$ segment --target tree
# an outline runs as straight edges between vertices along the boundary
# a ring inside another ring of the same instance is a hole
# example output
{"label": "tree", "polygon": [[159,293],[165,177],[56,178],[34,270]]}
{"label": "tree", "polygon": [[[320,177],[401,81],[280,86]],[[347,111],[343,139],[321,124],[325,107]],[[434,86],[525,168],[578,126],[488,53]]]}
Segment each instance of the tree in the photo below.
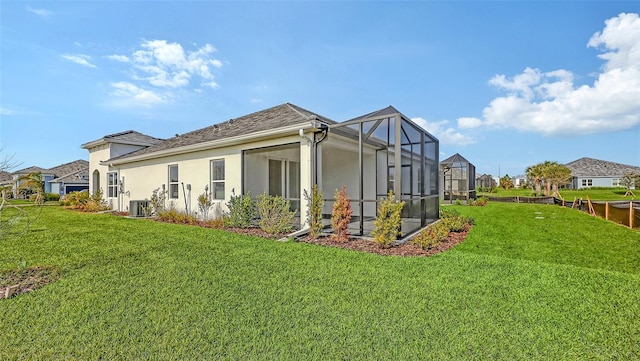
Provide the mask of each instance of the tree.
{"label": "tree", "polygon": [[42,175],[40,172],[33,172],[19,178],[18,192],[26,192],[34,196],[34,203],[37,205],[42,205],[44,202],[44,185]]}
{"label": "tree", "polygon": [[533,166],[526,167],[526,174],[530,181],[530,182],[534,184],[536,194],[541,194],[541,188],[543,177],[543,169],[542,164],[537,164]]}
{"label": "tree", "polygon": [[501,187],[506,190],[508,190],[514,187],[514,185],[512,180],[507,174],[501,178],[500,179],[500,187]]}
{"label": "tree", "polygon": [[[14,205],[8,204],[7,199],[12,191],[12,183],[4,186],[0,186],[0,241],[6,239],[10,236],[19,234],[26,230],[32,220],[27,212],[23,209]],[[0,173],[8,172],[20,164],[15,161],[13,156],[0,157]],[[9,215],[2,215],[3,211],[9,209],[10,209]],[[0,154],[2,153],[3,147],[0,146]]]}
{"label": "tree", "polygon": [[553,196],[557,195],[557,191],[558,187],[568,184],[571,178],[571,170],[565,166],[553,161],[545,161],[533,166],[527,167],[526,172],[529,179],[534,183],[536,190],[536,194],[541,193],[541,187],[543,183],[545,187],[544,195],[548,196],[552,194],[552,187],[553,189]]}
{"label": "tree", "polygon": [[545,178],[546,182],[550,184],[553,190],[553,197],[559,197],[558,188],[570,183],[571,177],[571,170],[567,167],[556,162],[553,162],[547,166],[546,170],[546,174]]}

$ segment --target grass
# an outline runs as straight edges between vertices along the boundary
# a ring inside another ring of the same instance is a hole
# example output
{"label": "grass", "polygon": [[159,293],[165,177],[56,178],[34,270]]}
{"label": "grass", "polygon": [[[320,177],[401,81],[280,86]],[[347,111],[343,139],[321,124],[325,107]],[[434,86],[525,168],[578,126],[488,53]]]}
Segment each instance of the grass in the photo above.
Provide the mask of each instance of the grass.
{"label": "grass", "polygon": [[[626,189],[618,187],[598,187],[593,189],[577,189],[579,190],[564,189],[560,190],[560,194],[565,200],[570,201],[581,198],[586,200],[588,196],[591,200],[608,201],[629,201],[638,199],[638,194],[635,196],[624,196],[626,192]],[[511,190],[498,189],[497,193],[479,192],[477,196],[509,197],[521,196],[522,197],[532,197],[535,191],[532,189],[509,189]]]}
{"label": "grass", "polygon": [[[59,281],[32,292],[0,302],[0,359],[246,359],[257,360],[372,359],[433,360],[454,359],[640,359],[640,320],[640,233],[567,209],[552,206],[491,204],[486,207],[456,207],[460,212],[476,217],[476,224],[467,241],[440,256],[410,258],[386,257],[302,243],[281,243],[209,229],[66,211],[56,207],[46,207],[25,236],[0,241],[0,269],[14,268],[19,261],[57,266],[63,275]],[[584,228],[568,225],[583,222]],[[535,219],[539,211],[546,219]],[[524,222],[519,233],[516,222]]]}

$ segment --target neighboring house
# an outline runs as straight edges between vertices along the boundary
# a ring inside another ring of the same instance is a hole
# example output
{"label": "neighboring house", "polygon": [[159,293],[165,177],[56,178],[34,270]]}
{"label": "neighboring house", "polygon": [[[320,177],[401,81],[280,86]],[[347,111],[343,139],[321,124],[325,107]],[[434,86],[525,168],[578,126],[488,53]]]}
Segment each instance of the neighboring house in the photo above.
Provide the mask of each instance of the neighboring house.
{"label": "neighboring house", "polygon": [[[438,219],[438,140],[391,106],[345,122],[339,123],[290,103],[286,103],[168,139],[162,140],[131,131],[110,135],[82,145],[89,153],[92,191],[105,184],[105,197],[114,209],[131,212],[156,189],[167,191],[166,205],[191,212],[197,212],[197,197],[206,191],[214,202],[213,213],[218,214],[227,210],[226,205],[232,195],[264,193],[281,196],[291,202],[292,208],[298,212],[301,228],[306,222],[307,201],[302,194],[316,184],[323,190],[326,200],[323,213],[328,216],[331,212],[334,191],[344,185],[353,203],[352,234],[370,234],[377,203],[391,190],[406,202],[403,212],[403,233],[408,234]],[[125,145],[129,145],[128,152],[121,149]]]}
{"label": "neighboring house", "polygon": [[516,175],[518,176],[511,177],[512,183],[513,181],[514,188],[522,188],[527,186],[527,179],[525,175]]}
{"label": "neighboring house", "polygon": [[576,189],[594,187],[613,187],[622,186],[621,179],[626,175],[631,173],[640,174],[640,167],[601,160],[584,157],[564,165],[571,170],[571,183],[567,186],[571,189]]}
{"label": "neighboring house", "polygon": [[475,166],[457,152],[456,154],[440,162],[439,168],[443,183],[440,189],[440,197],[443,201],[446,200],[450,201],[462,199],[467,200],[476,198],[475,183],[476,177],[475,170]]}
{"label": "neighboring house", "polygon": [[497,187],[497,183],[495,179],[490,175],[486,174],[482,174],[482,175],[476,178],[476,187],[483,188],[488,188],[492,189]]}
{"label": "neighboring house", "polygon": [[[14,197],[18,197],[18,190],[21,183],[20,178],[31,173],[41,173],[42,177],[44,193],[55,193],[63,196],[72,191],[88,190],[88,179],[86,175],[89,166],[89,162],[82,160],[77,160],[72,162],[67,163],[48,169],[44,169],[40,167],[34,166],[22,169],[11,173],[13,186],[13,191]],[[83,172],[86,176],[82,176]]]}

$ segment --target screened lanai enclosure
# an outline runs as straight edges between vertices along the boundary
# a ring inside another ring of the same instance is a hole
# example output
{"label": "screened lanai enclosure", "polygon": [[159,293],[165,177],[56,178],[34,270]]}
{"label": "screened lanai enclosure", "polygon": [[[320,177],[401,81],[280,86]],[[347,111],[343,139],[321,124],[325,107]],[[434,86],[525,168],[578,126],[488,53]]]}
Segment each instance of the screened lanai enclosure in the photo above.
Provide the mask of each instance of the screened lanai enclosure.
{"label": "screened lanai enclosure", "polygon": [[315,171],[312,177],[324,192],[325,204],[323,212],[326,218],[330,218],[334,200],[334,191],[345,185],[350,198],[353,211],[350,230],[351,235],[370,236],[379,201],[387,197],[388,191],[393,191],[396,199],[406,202],[402,212],[402,236],[404,237],[437,220],[439,211],[438,140],[392,107],[390,107],[342,123],[330,124],[327,132],[315,134],[314,145]]}
{"label": "screened lanai enclosure", "polygon": [[452,203],[457,200],[462,200],[466,201],[476,198],[475,183],[475,166],[462,156],[457,153],[452,156],[440,162],[440,173],[443,179],[441,191],[440,192],[443,202],[448,203]]}

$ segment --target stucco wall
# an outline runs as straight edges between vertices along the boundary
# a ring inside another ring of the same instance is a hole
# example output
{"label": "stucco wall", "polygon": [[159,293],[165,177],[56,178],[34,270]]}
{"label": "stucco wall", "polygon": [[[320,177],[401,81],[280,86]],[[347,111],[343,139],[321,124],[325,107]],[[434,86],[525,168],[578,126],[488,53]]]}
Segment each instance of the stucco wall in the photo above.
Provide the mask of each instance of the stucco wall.
{"label": "stucco wall", "polygon": [[[198,212],[197,197],[204,192],[205,185],[211,187],[210,161],[220,159],[225,159],[225,200],[214,200],[213,215],[216,216],[227,209],[225,203],[229,201],[232,191],[237,195],[242,192],[242,151],[252,149],[290,143],[299,143],[301,171],[300,178],[301,190],[310,188],[310,146],[297,135],[280,138],[220,148],[167,156],[161,158],[139,161],[110,167],[110,171],[117,171],[121,180],[124,176],[123,190],[117,202],[112,203],[113,208],[128,212],[130,201],[149,199],[154,189],[162,189],[163,184],[168,191],[168,165],[178,165],[179,195],[177,199],[167,199],[166,206],[173,205],[176,209],[183,210],[188,209],[193,212]],[[262,175],[259,168],[247,169],[247,177],[255,179],[256,185]],[[307,207],[303,200],[302,207]],[[191,185],[191,190],[186,189]]]}

